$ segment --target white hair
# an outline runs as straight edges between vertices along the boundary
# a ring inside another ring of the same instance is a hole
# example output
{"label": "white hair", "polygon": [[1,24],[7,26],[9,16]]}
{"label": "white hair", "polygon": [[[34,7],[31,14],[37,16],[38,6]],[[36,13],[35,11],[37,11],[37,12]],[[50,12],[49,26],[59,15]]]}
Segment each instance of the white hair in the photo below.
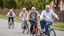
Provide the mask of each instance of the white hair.
{"label": "white hair", "polygon": [[11,8],[10,11],[13,11]]}
{"label": "white hair", "polygon": [[34,7],[32,7],[32,9],[37,9]]}
{"label": "white hair", "polygon": [[50,5],[46,5],[46,9],[48,6],[50,9]]}
{"label": "white hair", "polygon": [[26,10],[26,8],[22,8],[22,10]]}

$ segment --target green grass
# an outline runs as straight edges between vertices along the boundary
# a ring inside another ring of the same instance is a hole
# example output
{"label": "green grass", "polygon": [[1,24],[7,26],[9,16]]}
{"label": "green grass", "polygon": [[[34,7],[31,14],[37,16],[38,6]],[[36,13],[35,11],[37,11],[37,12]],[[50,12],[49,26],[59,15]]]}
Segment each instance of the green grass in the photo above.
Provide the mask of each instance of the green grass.
{"label": "green grass", "polygon": [[[64,29],[64,23],[60,24],[62,23],[53,23],[52,27]],[[2,19],[6,19],[9,18],[5,15],[0,15],[0,18]],[[17,22],[21,22],[20,18],[19,17],[15,17],[14,20]],[[38,22],[40,26],[40,22],[38,20]],[[30,24],[29,21],[28,23]]]}
{"label": "green grass", "polygon": [[[5,15],[0,15],[0,18],[2,19],[6,19],[9,18]],[[15,17],[14,19],[15,21],[20,22],[21,21],[19,17]]]}
{"label": "green grass", "polygon": [[56,24],[58,23],[54,24],[53,23],[52,27],[64,29],[64,24]]}
{"label": "green grass", "polygon": [[8,17],[5,15],[0,15],[0,18],[5,19]]}

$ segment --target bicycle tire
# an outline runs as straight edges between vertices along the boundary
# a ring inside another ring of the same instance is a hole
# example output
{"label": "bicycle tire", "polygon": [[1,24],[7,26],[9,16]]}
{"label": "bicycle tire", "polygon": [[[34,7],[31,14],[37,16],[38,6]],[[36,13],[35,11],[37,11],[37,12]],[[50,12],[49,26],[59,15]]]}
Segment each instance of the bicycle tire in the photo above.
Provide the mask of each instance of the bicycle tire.
{"label": "bicycle tire", "polygon": [[29,31],[29,27],[27,23],[26,22],[25,20],[23,28],[23,34],[26,30],[28,32],[26,32],[28,35]]}
{"label": "bicycle tire", "polygon": [[12,24],[10,22],[8,25],[9,30],[10,29]]}
{"label": "bicycle tire", "polygon": [[10,30],[11,25],[10,23],[8,27]]}
{"label": "bicycle tire", "polygon": [[36,32],[36,36],[39,36],[40,34],[40,29],[38,28]]}
{"label": "bicycle tire", "polygon": [[25,31],[26,27],[25,23],[23,27],[22,30],[23,28],[23,34]]}
{"label": "bicycle tire", "polygon": [[34,36],[34,33],[30,31],[30,36]]}
{"label": "bicycle tire", "polygon": [[56,33],[54,29],[50,29],[50,36],[51,36],[51,32],[53,32],[53,36],[56,36]]}
{"label": "bicycle tire", "polygon": [[34,28],[35,30],[34,25],[31,31],[31,27],[30,30],[30,36],[34,36]]}
{"label": "bicycle tire", "polygon": [[29,26],[27,24],[26,27],[27,35],[29,32]]}

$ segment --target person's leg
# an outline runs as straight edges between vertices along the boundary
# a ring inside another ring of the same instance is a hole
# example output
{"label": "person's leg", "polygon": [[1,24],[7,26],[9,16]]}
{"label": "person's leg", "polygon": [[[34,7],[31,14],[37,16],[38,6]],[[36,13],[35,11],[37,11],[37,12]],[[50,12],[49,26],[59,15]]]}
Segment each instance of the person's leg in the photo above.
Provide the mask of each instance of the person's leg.
{"label": "person's leg", "polygon": [[10,17],[8,17],[8,25],[10,22]]}
{"label": "person's leg", "polygon": [[11,25],[10,23],[10,19],[12,18],[8,17],[8,24],[9,28],[8,26],[9,29]]}
{"label": "person's leg", "polygon": [[48,26],[52,24],[52,22],[46,22],[45,27],[45,35],[47,35],[48,36],[49,32],[48,28],[50,27]]}
{"label": "person's leg", "polygon": [[29,27],[28,24],[28,20],[26,18],[25,20],[27,27]]}
{"label": "person's leg", "polygon": [[41,33],[45,32],[44,31],[45,20],[41,20],[43,21],[40,21],[41,29]]}
{"label": "person's leg", "polygon": [[21,24],[22,29],[24,26],[24,18],[21,18],[22,21]]}
{"label": "person's leg", "polygon": [[13,24],[14,22],[14,17],[11,17]]}
{"label": "person's leg", "polygon": [[30,20],[31,25],[30,30],[31,34],[32,33],[33,27],[33,22],[34,21]]}
{"label": "person's leg", "polygon": [[27,27],[29,27],[28,22],[27,20],[26,23]]}
{"label": "person's leg", "polygon": [[14,17],[11,17],[13,27],[12,25],[12,28],[14,28]]}

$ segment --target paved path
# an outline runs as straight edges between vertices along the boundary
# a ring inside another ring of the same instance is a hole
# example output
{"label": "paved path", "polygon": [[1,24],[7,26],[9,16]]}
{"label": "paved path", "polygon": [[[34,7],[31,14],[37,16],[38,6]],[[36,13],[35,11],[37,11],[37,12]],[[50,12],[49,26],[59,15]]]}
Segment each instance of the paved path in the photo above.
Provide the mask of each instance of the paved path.
{"label": "paved path", "polygon": [[[8,29],[8,27],[7,20],[3,19],[0,19],[0,36],[29,36],[29,34],[23,33],[22,32],[21,27],[21,23],[19,23],[15,22],[15,28],[13,29]],[[56,30],[56,32],[57,36],[64,36],[64,31],[60,31]]]}

